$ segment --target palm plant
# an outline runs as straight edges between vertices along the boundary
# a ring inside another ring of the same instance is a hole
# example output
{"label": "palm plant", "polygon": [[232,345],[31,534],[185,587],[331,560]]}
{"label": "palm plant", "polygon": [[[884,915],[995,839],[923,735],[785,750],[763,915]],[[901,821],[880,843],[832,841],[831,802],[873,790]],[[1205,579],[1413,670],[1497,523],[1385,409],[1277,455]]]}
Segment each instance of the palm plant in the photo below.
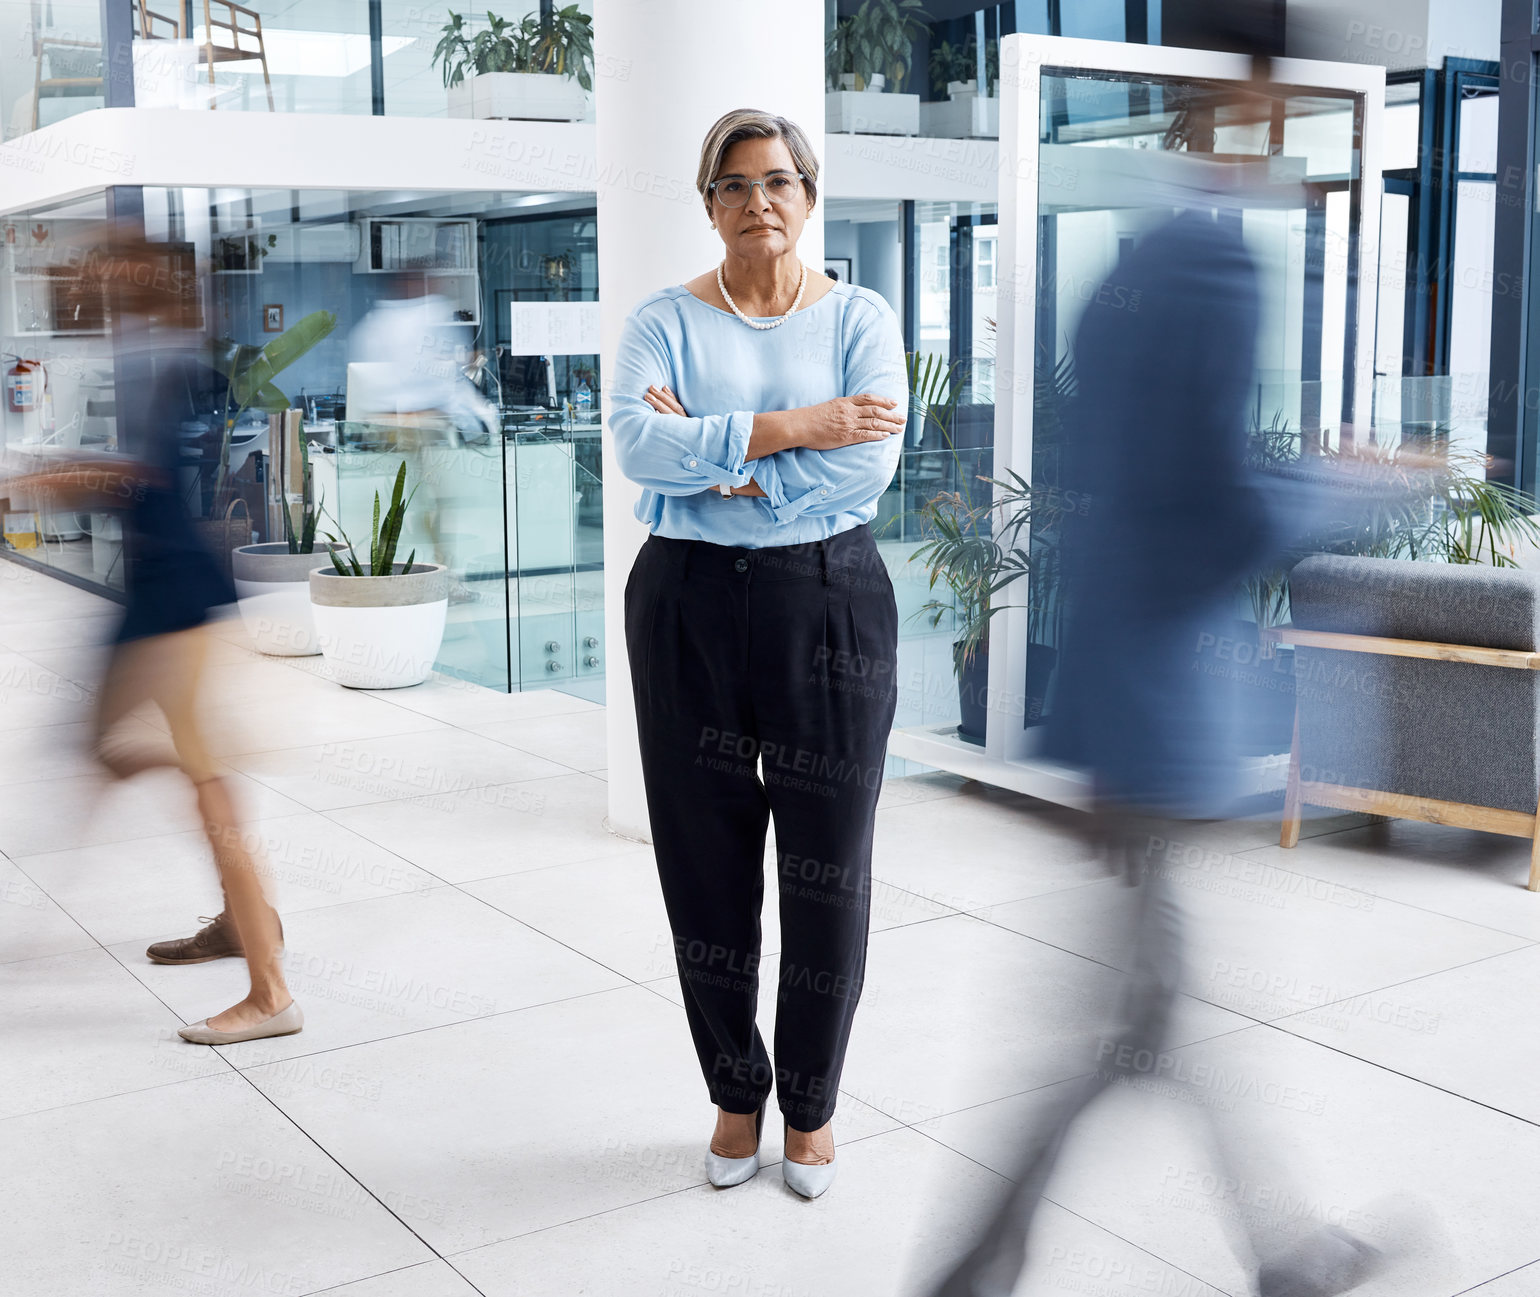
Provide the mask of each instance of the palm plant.
{"label": "palm plant", "polygon": [[[354,544],[347,536],[339,521],[337,527],[340,537],[327,532],[328,539],[346,546],[346,555],[335,549],[329,552],[335,571],[341,576],[383,576],[396,574],[394,559],[406,513],[417,488],[405,497],[406,463],[403,459],[394,481],[391,500],[382,520],[380,493],[375,492],[367,571],[359,561]],[[400,570],[403,575],[411,571],[415,555],[414,548]]]}
{"label": "palm plant", "polygon": [[910,357],[911,391],[940,429],[954,462],[956,489],[937,493],[916,511],[928,538],[910,557],[926,565],[930,590],[944,584],[950,597],[929,599],[918,611],[929,616],[934,629],[948,612],[955,614],[961,636],[954,645],[954,665],[959,673],[987,646],[990,621],[1000,609],[995,597],[1024,576],[1029,576],[1031,639],[1048,644],[1060,615],[1060,567],[1059,526],[1070,506],[1057,484],[1056,452],[1061,439],[1063,406],[1074,394],[1073,359],[1067,354],[1051,364],[1041,357],[1034,388],[1034,463],[1045,466],[1035,485],[1009,469],[1004,479],[966,471],[949,430],[960,389],[955,373],[962,363],[947,369]]}

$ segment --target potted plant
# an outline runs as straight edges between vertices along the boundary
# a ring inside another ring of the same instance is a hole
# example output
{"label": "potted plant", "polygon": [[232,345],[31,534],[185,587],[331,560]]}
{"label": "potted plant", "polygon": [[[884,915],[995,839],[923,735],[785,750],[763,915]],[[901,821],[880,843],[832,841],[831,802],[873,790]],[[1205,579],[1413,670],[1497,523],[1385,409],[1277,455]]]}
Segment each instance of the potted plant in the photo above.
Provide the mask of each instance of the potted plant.
{"label": "potted plant", "polygon": [[961,386],[955,373],[913,356],[910,366],[912,396],[939,428],[954,461],[955,488],[936,493],[916,511],[927,538],[910,558],[925,565],[930,590],[944,584],[949,597],[930,599],[916,615],[929,613],[932,628],[951,612],[959,636],[953,643],[953,663],[958,681],[961,718],[959,737],[982,746],[986,738],[989,623],[1002,606],[996,598],[1017,580],[1028,576],[1029,631],[1026,722],[1040,722],[1056,658],[1062,614],[1059,531],[1070,501],[1057,485],[1057,461],[1062,406],[1074,394],[1073,364],[1067,355],[1051,367],[1040,361],[1034,395],[1034,483],[1010,471],[1006,480],[967,470],[950,433]]}
{"label": "potted plant", "polygon": [[333,332],[337,321],[333,312],[321,310],[309,314],[261,347],[220,338],[212,343],[212,366],[226,381],[217,413],[220,442],[219,458],[213,488],[213,513],[219,514],[227,504],[231,444],[235,426],[248,409],[255,408],[270,414],[290,409],[291,402],[272,380]]}
{"label": "potted plant", "polygon": [[997,138],[999,134],[999,100],[995,95],[998,76],[998,42],[990,39],[985,46],[985,94],[978,93],[977,43],[971,36],[961,48],[954,47],[945,42],[932,52],[930,63],[931,85],[937,101],[920,104],[920,124],[923,135],[947,138]]}
{"label": "potted plant", "polygon": [[[306,441],[299,438],[302,486],[298,532],[289,506],[282,508],[285,540],[236,547],[232,553],[232,571],[242,619],[259,652],[280,656],[311,656],[321,653],[311,609],[308,577],[315,566],[316,530],[324,502],[316,498]],[[337,548],[340,542],[322,541],[322,551]]]}
{"label": "potted plant", "polygon": [[857,12],[839,20],[828,36],[825,53],[829,88],[826,98],[826,130],[911,136],[919,132],[919,95],[902,93],[912,65],[914,42],[928,30],[922,0],[865,0]]}
{"label": "potted plant", "polygon": [[449,116],[481,119],[576,120],[584,116],[592,83],[592,19],[572,3],[548,14],[530,13],[517,23],[487,12],[487,27],[473,34],[466,29],[466,16],[450,11],[431,61],[441,66],[449,97]]}
{"label": "potted plant", "polygon": [[1266,427],[1255,419],[1248,435],[1247,465],[1260,472],[1297,468],[1313,459],[1348,473],[1368,473],[1382,502],[1325,525],[1292,549],[1277,567],[1253,575],[1243,586],[1239,600],[1250,616],[1237,615],[1233,625],[1236,646],[1228,655],[1234,666],[1212,677],[1239,695],[1230,700],[1242,718],[1241,743],[1252,754],[1273,755],[1288,751],[1293,719],[1293,649],[1271,645],[1267,631],[1286,622],[1289,614],[1288,575],[1294,564],[1313,552],[1463,564],[1484,563],[1499,567],[1516,566],[1513,550],[1540,542],[1536,501],[1518,490],[1486,478],[1487,458],[1467,452],[1437,454],[1438,468],[1427,468],[1428,452],[1447,445],[1447,430],[1434,428],[1430,439],[1413,436],[1387,448],[1371,442],[1342,447],[1308,441],[1278,413]]}
{"label": "potted plant", "polygon": [[394,560],[411,496],[405,495],[406,465],[404,459],[395,478],[390,504],[382,514],[379,492],[375,496],[366,566],[339,523],[341,544],[329,552],[331,567],[312,567],[308,581],[317,638],[333,680],[352,688],[395,688],[416,685],[429,677],[441,646],[446,623],[449,589],[448,570],[441,564],[415,564],[415,549],[402,564]]}

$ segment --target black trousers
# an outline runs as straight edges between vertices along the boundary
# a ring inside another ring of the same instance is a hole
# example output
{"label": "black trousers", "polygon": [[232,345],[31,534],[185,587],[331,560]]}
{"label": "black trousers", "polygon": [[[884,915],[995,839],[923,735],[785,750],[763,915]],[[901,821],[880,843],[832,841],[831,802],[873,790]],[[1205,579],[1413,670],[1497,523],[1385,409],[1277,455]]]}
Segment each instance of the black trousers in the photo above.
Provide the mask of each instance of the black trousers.
{"label": "black trousers", "polygon": [[[750,549],[651,536],[638,555],[625,590],[625,624],[652,836],[690,1028],[711,1099],[728,1112],[755,1112],[774,1090],[790,1126],[815,1131],[832,1116],[846,1047],[865,972],[873,825],[896,700],[897,611],[892,585],[869,528],[862,525],[817,543]],[[773,816],[782,936],[772,1068],[756,1023],[766,830]]]}

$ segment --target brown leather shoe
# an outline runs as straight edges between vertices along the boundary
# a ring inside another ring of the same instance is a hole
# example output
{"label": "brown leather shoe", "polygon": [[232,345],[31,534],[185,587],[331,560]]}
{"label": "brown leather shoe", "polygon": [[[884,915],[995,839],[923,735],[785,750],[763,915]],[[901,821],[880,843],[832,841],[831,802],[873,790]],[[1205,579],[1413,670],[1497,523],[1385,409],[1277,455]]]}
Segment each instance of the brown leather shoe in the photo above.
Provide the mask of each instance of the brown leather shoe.
{"label": "brown leather shoe", "polygon": [[[241,957],[244,953],[234,925],[227,912],[221,912],[217,917],[199,916],[208,925],[192,936],[154,943],[147,948],[147,956],[153,962],[164,964],[190,964],[210,961],[227,957]],[[282,924],[279,920],[280,940],[282,942]]]}

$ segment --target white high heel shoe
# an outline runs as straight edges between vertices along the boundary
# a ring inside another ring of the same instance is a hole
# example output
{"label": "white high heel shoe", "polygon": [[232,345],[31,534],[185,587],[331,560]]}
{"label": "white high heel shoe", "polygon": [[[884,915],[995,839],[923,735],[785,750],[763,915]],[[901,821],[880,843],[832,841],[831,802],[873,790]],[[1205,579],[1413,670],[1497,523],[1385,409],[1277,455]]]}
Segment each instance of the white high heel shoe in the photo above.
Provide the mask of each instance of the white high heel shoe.
{"label": "white high heel shoe", "polygon": [[731,1158],[717,1155],[708,1148],[705,1161],[708,1181],[718,1188],[732,1187],[741,1184],[754,1177],[760,1168],[758,1146],[764,1115],[764,1105],[756,1113],[756,1151],[747,1157]]}
{"label": "white high heel shoe", "polygon": [[817,1198],[829,1188],[835,1177],[837,1166],[835,1160],[822,1164],[808,1164],[794,1161],[783,1153],[782,1168],[784,1182],[795,1192],[809,1200]]}

